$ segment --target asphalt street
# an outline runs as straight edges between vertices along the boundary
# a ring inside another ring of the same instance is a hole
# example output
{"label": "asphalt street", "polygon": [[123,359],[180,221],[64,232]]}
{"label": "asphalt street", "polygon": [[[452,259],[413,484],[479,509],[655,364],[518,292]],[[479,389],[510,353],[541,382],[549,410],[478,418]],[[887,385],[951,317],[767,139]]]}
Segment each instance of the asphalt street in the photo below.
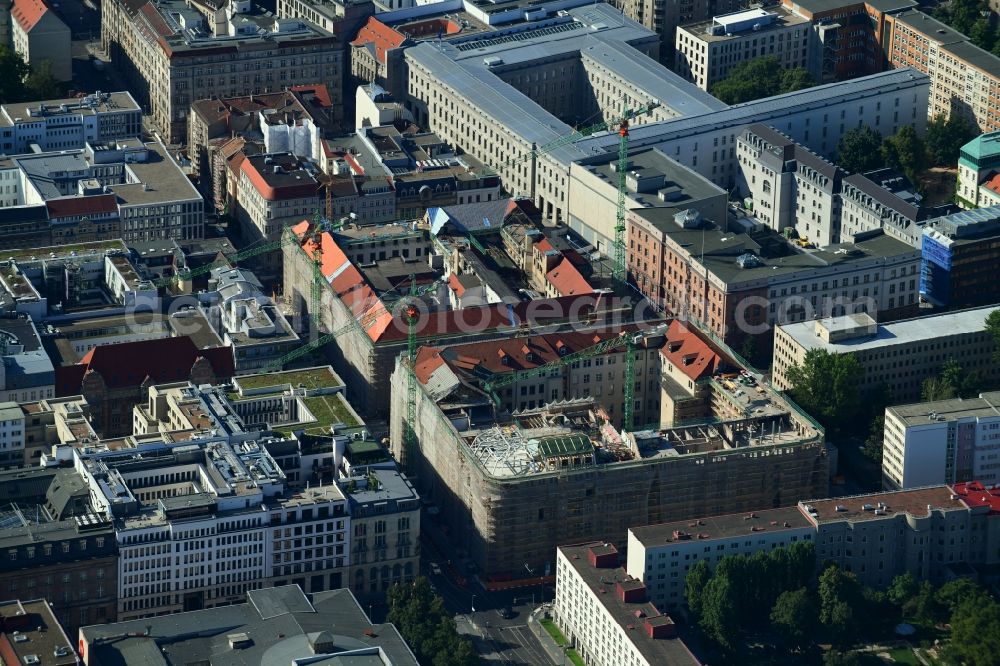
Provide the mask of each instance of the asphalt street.
{"label": "asphalt street", "polygon": [[[488,593],[470,577],[463,587],[448,574],[447,559],[428,539],[422,539],[422,569],[436,590],[443,598],[447,609],[454,614],[459,632],[471,638],[482,658],[487,661],[520,666],[545,666],[553,663],[541,646],[528,623],[529,614],[544,601],[545,589],[540,587],[501,592]],[[510,616],[505,618],[500,614],[505,607],[511,610]],[[431,562],[439,566],[441,573],[432,568]]]}

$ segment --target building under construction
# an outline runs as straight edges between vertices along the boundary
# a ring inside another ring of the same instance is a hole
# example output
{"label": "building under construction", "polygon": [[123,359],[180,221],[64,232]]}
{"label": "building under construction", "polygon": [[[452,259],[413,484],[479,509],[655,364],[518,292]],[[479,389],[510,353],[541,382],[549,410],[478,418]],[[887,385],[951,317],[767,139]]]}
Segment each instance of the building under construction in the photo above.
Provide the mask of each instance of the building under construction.
{"label": "building under construction", "polygon": [[[482,345],[459,345],[447,349],[421,348],[415,366],[418,389],[412,424],[415,442],[407,444],[405,421],[409,369],[399,362],[392,377],[391,447],[398,460],[405,461],[423,496],[434,503],[437,520],[455,542],[450,545],[476,565],[486,581],[551,576],[557,545],[609,538],[623,548],[628,527],[685,519],[710,512],[727,513],[791,505],[803,497],[823,497],[828,491],[828,463],[821,428],[781,396],[740,373],[731,353],[703,340],[698,347],[712,351],[685,357],[691,365],[709,369],[690,399],[701,401],[704,417],[692,423],[630,431],[613,426],[608,412],[623,400],[606,392],[608,361],[619,349],[566,364],[551,363],[551,371],[531,379],[513,363],[510,370],[527,376],[515,385],[514,401],[490,391],[490,383],[502,371],[480,354]],[[634,348],[637,357],[653,351],[659,364],[652,377],[635,375],[636,382],[667,381],[683,347],[672,330],[658,351],[656,335],[648,335]],[[522,407],[519,394],[532,383],[546,383],[542,395]],[[532,344],[559,347],[564,335],[532,336]],[[521,339],[508,339],[503,348],[517,349],[526,343]],[[602,395],[597,395],[597,372],[604,373]],[[697,335],[693,330],[681,327],[680,334]],[[552,381],[564,387],[554,394]]]}
{"label": "building under construction", "polygon": [[[558,244],[568,240],[548,235],[534,226],[527,212],[510,199],[432,209],[421,223],[316,233],[306,221],[292,228],[300,242],[284,243],[284,297],[295,312],[312,314],[320,335],[336,333],[335,343],[323,345],[323,353],[347,383],[353,400],[370,415],[388,416],[391,377],[396,357],[408,349],[409,324],[401,306],[408,302],[416,303],[418,312],[413,331],[419,345],[446,345],[511,338],[519,335],[607,329],[610,323],[661,319],[652,309],[637,307],[636,299],[621,298],[591,286],[600,278],[587,279],[589,247],[558,249]],[[508,228],[528,229],[513,252]]]}

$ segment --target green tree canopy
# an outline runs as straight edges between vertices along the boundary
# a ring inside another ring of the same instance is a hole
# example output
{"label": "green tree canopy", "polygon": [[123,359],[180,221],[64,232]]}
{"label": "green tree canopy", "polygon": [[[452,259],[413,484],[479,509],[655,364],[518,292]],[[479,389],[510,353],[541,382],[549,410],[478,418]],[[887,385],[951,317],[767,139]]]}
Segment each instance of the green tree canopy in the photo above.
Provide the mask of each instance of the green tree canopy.
{"label": "green tree canopy", "polygon": [[471,643],[458,634],[453,620],[445,608],[442,598],[434,593],[426,578],[420,576],[412,583],[396,584],[389,588],[388,595],[389,610],[388,621],[394,623],[421,663],[436,666],[473,666],[479,663],[478,657]]}
{"label": "green tree canopy", "polygon": [[720,646],[728,650],[734,649],[738,644],[742,635],[742,628],[739,622],[739,614],[736,601],[736,595],[733,589],[734,585],[729,576],[713,576],[705,588],[702,598],[702,608],[699,624],[703,631]]}
{"label": "green tree canopy", "polygon": [[828,630],[832,639],[841,644],[847,644],[857,639],[857,635],[861,620],[859,613],[863,613],[864,601],[863,590],[853,574],[842,570],[836,566],[831,566],[824,570],[819,579],[818,593],[820,602],[820,621]]}
{"label": "green tree canopy", "polygon": [[1000,309],[990,312],[986,320],[985,329],[990,334],[994,341],[994,349],[993,354],[994,360],[1000,361]]}
{"label": "green tree canopy", "polygon": [[694,618],[699,618],[702,611],[702,602],[705,588],[711,578],[711,574],[707,560],[699,560],[691,567],[686,575],[685,582],[685,597],[688,607]]}
{"label": "green tree canopy", "polygon": [[996,664],[997,657],[1000,653],[1000,604],[985,594],[981,593],[961,601],[951,616],[951,639],[947,647],[947,654],[954,663],[960,663],[969,666],[992,666]]}
{"label": "green tree canopy", "polygon": [[860,407],[860,397],[858,389],[862,374],[861,367],[855,355],[831,353],[824,349],[817,348],[807,351],[801,366],[795,364],[787,370],[786,377],[792,388],[790,392],[794,400],[804,409],[820,421],[829,432],[839,434],[848,429]]}
{"label": "green tree canopy", "polygon": [[7,103],[25,101],[27,97],[27,91],[24,82],[31,70],[20,55],[5,45],[0,44],[0,103]]}
{"label": "green tree canopy", "polygon": [[790,644],[801,647],[808,644],[809,640],[817,621],[817,609],[811,593],[804,587],[791,591],[786,591],[780,594],[773,605],[770,615],[772,625]]}
{"label": "green tree canopy", "polygon": [[719,81],[710,89],[711,94],[727,104],[737,104],[783,93],[791,92],[816,85],[808,71],[802,68],[784,69],[776,56],[764,56],[741,62],[733,68],[727,78]]}
{"label": "green tree canopy", "polygon": [[884,166],[880,150],[882,143],[882,138],[878,131],[868,126],[863,126],[848,131],[842,136],[837,146],[838,164],[847,171],[853,173],[863,173]]}
{"label": "green tree canopy", "polygon": [[918,181],[917,176],[926,167],[926,149],[922,141],[912,126],[906,124],[894,135],[886,138],[881,145],[880,150],[884,164],[903,172],[910,181],[916,185]]}
{"label": "green tree canopy", "polygon": [[925,137],[925,142],[928,154],[933,164],[941,166],[954,166],[958,160],[961,147],[977,135],[977,130],[963,117],[957,114],[952,114],[950,118],[946,118],[942,113],[928,121]]}

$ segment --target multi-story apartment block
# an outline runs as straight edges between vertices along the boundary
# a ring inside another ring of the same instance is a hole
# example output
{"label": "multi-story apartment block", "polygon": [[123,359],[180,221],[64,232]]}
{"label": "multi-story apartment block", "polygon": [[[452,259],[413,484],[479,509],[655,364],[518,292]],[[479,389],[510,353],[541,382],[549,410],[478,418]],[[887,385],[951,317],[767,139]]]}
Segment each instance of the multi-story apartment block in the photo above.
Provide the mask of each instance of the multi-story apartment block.
{"label": "multi-story apartment block", "polygon": [[0,402],[0,468],[7,469],[23,466],[25,461],[25,418],[24,413],[16,402]]}
{"label": "multi-story apartment block", "polygon": [[1000,88],[1000,58],[972,44],[967,37],[921,11],[911,10],[887,17],[887,41],[884,51],[893,67],[911,67],[929,75],[931,79],[931,94],[927,110],[928,116],[958,114],[985,133],[1000,130],[1000,104],[997,99]]}
{"label": "multi-story apartment block", "polygon": [[72,57],[70,53],[71,33],[69,28],[43,0],[14,0],[10,9],[11,21],[11,36],[14,49],[31,68],[36,69],[43,67],[43,63],[48,63],[52,75],[57,81],[66,82],[72,80]]}
{"label": "multi-story apartment block", "polygon": [[840,192],[844,171],[767,125],[755,124],[747,128],[737,139],[737,158],[740,166],[739,187],[748,194],[754,214],[762,222],[780,233],[790,226],[803,242],[823,247],[840,241]]}
{"label": "multi-story apartment block", "polygon": [[701,663],[677,635],[673,618],[660,612],[649,592],[649,586],[619,567],[619,553],[614,545],[602,541],[562,547],[557,548],[554,618],[577,652],[589,663],[629,666],[654,666],[662,664],[693,666]]}
{"label": "multi-story apartment block", "polygon": [[237,218],[245,238],[275,240],[277,234],[284,228],[314,214],[319,206],[320,196],[315,167],[288,152],[272,154],[261,154],[246,157],[241,163],[237,200],[238,207]]}
{"label": "multi-story apartment block", "polygon": [[[367,18],[376,12],[376,5],[370,0],[279,0],[277,4],[277,16],[284,18],[303,18],[323,30],[336,36],[345,48]],[[346,53],[344,63],[347,57]]]}
{"label": "multi-story apartment block", "polygon": [[887,489],[904,489],[945,483],[952,484],[977,480],[994,487],[1000,480],[1000,410],[1000,392],[989,392],[972,399],[950,399],[886,407],[885,419],[883,469],[883,486]]}
{"label": "multi-story apartment block", "polygon": [[[16,155],[0,161],[0,182],[10,182],[3,195],[8,212],[31,219],[36,215],[43,224],[31,244],[38,246],[120,238],[128,242],[169,239],[193,240],[202,238],[204,232],[203,199],[161,142],[145,142],[135,138],[117,140],[107,143],[89,142],[82,148]],[[23,237],[5,235],[5,247],[22,247]]]}
{"label": "multi-story apartment block", "polygon": [[874,494],[801,501],[795,507],[695,518],[680,522],[633,528],[629,531],[627,573],[647,590],[652,601],[660,607],[675,608],[684,604],[684,578],[690,567],[701,559],[713,566],[726,555],[747,555],[804,541],[815,543],[817,567],[832,563],[855,574],[862,584],[885,589],[898,574],[913,573],[918,579],[939,582],[961,575],[970,566],[994,566],[1000,559],[996,547],[1000,539],[1000,522],[996,519],[1000,496],[977,481],[952,485],[938,485]]}
{"label": "multi-story apartment block", "polygon": [[920,286],[921,298],[937,306],[966,307],[996,303],[1000,298],[1000,286],[995,278],[995,268],[1000,257],[1000,203],[994,206],[964,211],[927,221],[921,237],[922,264]]}
{"label": "multi-story apartment block", "polygon": [[151,116],[151,121],[166,143],[180,143],[186,139],[186,119],[192,102],[200,99],[276,92],[295,85],[324,84],[329,92],[335,117],[342,109],[342,48],[336,37],[300,18],[279,18],[252,6],[250,0],[241,0],[227,4],[223,11],[209,12],[176,0],[130,4],[116,0],[102,10],[102,49],[111,56],[112,63],[130,79],[139,101]]}
{"label": "multi-story apartment block", "polygon": [[36,467],[0,472],[0,483],[6,502],[0,515],[4,524],[0,546],[5,554],[0,565],[0,590],[6,598],[47,598],[61,625],[74,634],[80,626],[114,620],[116,616],[118,552],[111,520],[92,508],[87,483],[73,469]]}
{"label": "multi-story apartment block", "polygon": [[796,542],[814,540],[815,527],[796,506],[708,517],[632,528],[628,530],[626,570],[645,585],[651,601],[660,608],[678,608],[684,605],[685,578],[691,566],[702,560],[713,566],[726,556],[739,555],[749,556],[759,551],[769,551],[774,548],[787,547]]}
{"label": "multi-story apartment block", "polygon": [[958,181],[956,200],[963,208],[974,208],[984,206],[1000,205],[1000,187],[996,187],[998,173],[1000,173],[1000,131],[980,135],[970,141],[962,147],[958,162]]}
{"label": "multi-story apartment block", "polygon": [[0,106],[0,154],[13,155],[31,152],[30,145],[37,144],[43,152],[82,148],[88,143],[106,143],[140,136],[142,132],[142,111],[128,91],[111,93],[96,93],[79,98],[34,101],[26,103],[6,103]]}
{"label": "multi-story apartment block", "polygon": [[870,231],[880,229],[887,235],[914,246],[919,246],[922,232],[929,219],[954,212],[958,208],[950,204],[932,207],[923,205],[921,196],[905,176],[892,169],[882,169],[864,174],[852,174],[843,178],[841,190],[840,232],[842,241],[849,242],[857,238],[862,238]]}
{"label": "multi-story apartment block", "polygon": [[808,351],[819,348],[835,354],[853,354],[858,360],[863,372],[857,388],[863,393],[886,387],[894,401],[914,400],[919,397],[924,380],[937,375],[942,365],[950,359],[958,361],[966,372],[979,371],[991,382],[998,376],[1000,366],[994,358],[994,342],[991,335],[984,330],[985,320],[993,308],[981,308],[927,316],[880,325],[867,313],[852,314],[783,325],[775,328],[772,375],[774,386],[782,391],[794,388],[787,376],[788,369],[794,365],[801,366]]}
{"label": "multi-story apartment block", "polygon": [[[808,19],[779,7],[771,11],[759,8],[752,8],[733,13],[715,16],[710,20],[686,24],[677,28],[674,62],[674,70],[704,90],[710,90],[715,83],[728,77],[731,70],[740,63],[766,56],[776,57],[783,68],[810,68],[815,62],[810,56],[812,51],[813,27]],[[818,81],[821,75],[818,70],[809,72]]]}

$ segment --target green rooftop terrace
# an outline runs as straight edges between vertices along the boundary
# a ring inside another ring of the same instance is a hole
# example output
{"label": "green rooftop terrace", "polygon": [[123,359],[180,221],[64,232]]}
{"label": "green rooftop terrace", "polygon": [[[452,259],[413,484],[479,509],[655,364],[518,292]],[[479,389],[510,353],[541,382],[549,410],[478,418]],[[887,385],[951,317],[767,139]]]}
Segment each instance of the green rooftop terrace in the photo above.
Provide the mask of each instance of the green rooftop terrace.
{"label": "green rooftop terrace", "polygon": [[267,388],[284,389],[285,386],[290,385],[295,388],[303,387],[308,390],[323,388],[333,388],[343,386],[342,379],[328,366],[297,370],[241,376],[234,378],[235,383],[244,390],[254,390]]}
{"label": "green rooftop terrace", "polygon": [[112,240],[45,247],[24,248],[5,250],[0,250],[0,260],[13,259],[21,261],[31,260],[33,256],[37,260],[56,258],[63,258],[76,255],[98,254],[113,250],[129,251],[122,240]]}

